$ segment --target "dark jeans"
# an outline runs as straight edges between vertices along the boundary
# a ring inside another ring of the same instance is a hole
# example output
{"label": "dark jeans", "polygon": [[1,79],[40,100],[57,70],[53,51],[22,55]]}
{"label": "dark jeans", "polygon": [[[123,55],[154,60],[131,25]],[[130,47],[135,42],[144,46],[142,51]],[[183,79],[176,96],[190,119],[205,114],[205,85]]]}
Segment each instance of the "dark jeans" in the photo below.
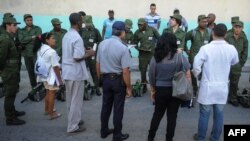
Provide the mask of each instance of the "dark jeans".
{"label": "dark jeans", "polygon": [[111,114],[112,108],[114,105],[113,116],[113,120],[114,128],[113,139],[121,141],[120,140],[122,134],[121,129],[122,131],[122,122],[124,110],[124,105],[126,93],[126,88],[124,84],[123,83],[122,76],[120,75],[113,78],[112,76],[112,78],[107,75],[108,76],[102,76],[103,78],[103,100],[101,114],[101,134],[104,135],[106,134],[109,128],[108,126],[109,120]]}
{"label": "dark jeans", "polygon": [[167,122],[166,137],[166,141],[172,141],[172,139],[174,136],[175,129],[178,110],[181,103],[181,100],[177,99],[172,97],[172,87],[156,87],[155,107],[154,113],[152,118],[150,128],[148,137],[152,139],[154,138],[157,130],[159,126],[161,120],[164,115],[164,114],[166,110],[167,118]]}

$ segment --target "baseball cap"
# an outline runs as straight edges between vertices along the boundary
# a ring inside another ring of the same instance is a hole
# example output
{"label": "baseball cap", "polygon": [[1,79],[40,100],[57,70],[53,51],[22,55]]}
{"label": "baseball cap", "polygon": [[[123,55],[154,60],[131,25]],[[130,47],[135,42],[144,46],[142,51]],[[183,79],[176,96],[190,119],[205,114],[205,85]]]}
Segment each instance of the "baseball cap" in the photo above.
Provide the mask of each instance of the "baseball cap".
{"label": "baseball cap", "polygon": [[231,17],[231,23],[235,23],[235,22],[239,21],[239,16],[233,16],[235,17]]}
{"label": "baseball cap", "polygon": [[182,20],[182,16],[179,14],[175,14],[172,16],[169,17],[172,18],[182,21],[180,20]]}
{"label": "baseball cap", "polygon": [[132,28],[133,23],[132,20],[128,19],[125,20],[125,24],[128,28]]}
{"label": "baseball cap", "polygon": [[26,18],[30,18],[31,17],[32,19],[32,15],[30,14],[25,14],[24,17],[24,21]]}
{"label": "baseball cap", "polygon": [[206,19],[208,17],[205,15],[199,15],[198,18],[199,21],[203,19]]}
{"label": "baseball cap", "polygon": [[124,31],[125,31],[125,23],[121,21],[117,21],[113,24],[112,28],[117,30]]}
{"label": "baseball cap", "polygon": [[15,18],[13,17],[7,17],[3,18],[3,20],[4,23],[15,24],[20,24],[20,22],[17,22]]}
{"label": "baseball cap", "polygon": [[51,21],[51,22],[53,25],[56,24],[61,24],[62,22],[57,18],[53,18]]}
{"label": "baseball cap", "polygon": [[138,23],[138,24],[142,24],[146,23],[146,20],[143,18],[139,18]]}
{"label": "baseball cap", "polygon": [[89,26],[93,25],[92,16],[88,15],[86,15],[83,19],[83,23],[86,23],[84,24],[88,26],[89,24]]}

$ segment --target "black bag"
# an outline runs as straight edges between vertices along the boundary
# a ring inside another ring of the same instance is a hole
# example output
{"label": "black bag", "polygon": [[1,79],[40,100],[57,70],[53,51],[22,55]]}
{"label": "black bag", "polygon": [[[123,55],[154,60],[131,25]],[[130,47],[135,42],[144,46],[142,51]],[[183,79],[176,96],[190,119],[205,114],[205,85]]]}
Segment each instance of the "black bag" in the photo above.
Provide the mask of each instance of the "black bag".
{"label": "black bag", "polygon": [[84,91],[84,95],[83,100],[91,100],[92,96],[92,93],[93,89],[90,84],[90,82],[86,81],[85,80]]}
{"label": "black bag", "polygon": [[30,99],[32,101],[38,102],[42,100],[43,100],[46,95],[46,90],[43,85],[43,83],[39,83],[27,94],[29,95],[20,102],[22,103],[28,99]]}
{"label": "black bag", "polygon": [[237,94],[237,98],[240,104],[245,108],[250,108],[250,89],[246,88],[244,88],[242,92],[243,93],[238,94],[240,93]]}
{"label": "black bag", "polygon": [[56,99],[61,101],[65,101],[66,99],[65,85],[62,85],[62,87],[61,85],[59,89],[56,93]]}

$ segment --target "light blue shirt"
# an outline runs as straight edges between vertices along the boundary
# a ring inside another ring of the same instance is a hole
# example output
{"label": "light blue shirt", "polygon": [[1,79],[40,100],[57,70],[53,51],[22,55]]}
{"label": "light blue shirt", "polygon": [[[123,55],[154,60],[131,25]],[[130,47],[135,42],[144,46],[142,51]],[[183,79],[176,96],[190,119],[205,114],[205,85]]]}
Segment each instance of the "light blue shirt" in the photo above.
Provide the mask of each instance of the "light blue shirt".
{"label": "light blue shirt", "polygon": [[98,47],[96,62],[100,64],[100,70],[102,74],[105,73],[118,73],[120,74],[124,68],[129,68],[131,65],[131,57],[128,49],[126,45],[122,43],[121,39],[120,38],[116,36],[112,36],[112,37],[101,42]]}
{"label": "light blue shirt", "polygon": [[111,37],[112,35],[112,26],[116,20],[114,19],[111,21],[110,19],[106,19],[104,22],[103,26],[106,28],[104,36],[104,39],[107,39]]}

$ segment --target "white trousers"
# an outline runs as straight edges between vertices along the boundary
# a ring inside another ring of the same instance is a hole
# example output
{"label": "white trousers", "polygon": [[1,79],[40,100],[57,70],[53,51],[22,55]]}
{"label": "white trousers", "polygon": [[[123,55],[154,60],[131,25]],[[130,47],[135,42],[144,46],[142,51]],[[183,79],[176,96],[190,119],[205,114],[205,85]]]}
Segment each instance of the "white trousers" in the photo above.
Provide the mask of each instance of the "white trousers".
{"label": "white trousers", "polygon": [[81,115],[83,103],[84,87],[84,81],[77,81],[65,80],[66,92],[67,112],[68,110],[68,121],[67,132],[72,132],[78,129],[79,128],[78,124],[82,118]]}

